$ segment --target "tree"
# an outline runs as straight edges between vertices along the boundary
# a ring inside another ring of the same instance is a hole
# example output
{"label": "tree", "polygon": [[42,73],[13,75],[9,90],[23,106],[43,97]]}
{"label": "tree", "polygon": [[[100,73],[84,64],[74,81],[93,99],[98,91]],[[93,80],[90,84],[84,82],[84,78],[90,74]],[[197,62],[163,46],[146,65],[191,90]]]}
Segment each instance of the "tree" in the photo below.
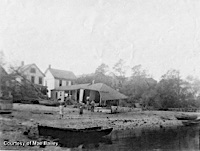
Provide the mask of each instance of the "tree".
{"label": "tree", "polygon": [[161,80],[157,86],[157,91],[159,95],[162,106],[162,108],[166,108],[187,107],[195,106],[195,95],[192,90],[191,84],[185,80],[181,79],[179,71],[174,69],[172,70],[167,71],[167,73],[163,75]]}
{"label": "tree", "polygon": [[6,74],[3,78],[3,80],[8,82],[9,88],[8,86],[6,90],[5,87],[6,89],[6,85],[3,85],[5,88],[2,89],[6,91],[11,91],[12,95],[14,100],[30,100],[32,98],[46,98],[45,96],[47,91],[47,87],[42,86],[38,86],[34,84],[25,77],[20,71],[20,67],[13,67],[11,66],[10,68],[11,74]]}
{"label": "tree", "polygon": [[0,66],[4,66],[5,64],[5,56],[3,51],[1,49],[0,54]]}
{"label": "tree", "polygon": [[143,70],[141,65],[137,65],[133,67],[132,70],[132,77],[147,77],[148,76],[145,70]]}
{"label": "tree", "polygon": [[114,66],[113,68],[115,72],[115,76],[118,81],[119,81],[118,84],[117,88],[120,89],[122,88],[122,86],[126,79],[125,74],[126,72],[124,62],[121,58]]}
{"label": "tree", "polygon": [[95,72],[95,74],[103,74],[104,75],[108,72],[109,66],[103,63],[99,66],[98,66]]}
{"label": "tree", "polygon": [[113,68],[115,72],[116,75],[120,77],[125,77],[125,72],[126,74],[124,62],[121,58],[114,66]]}
{"label": "tree", "polygon": [[155,98],[157,93],[156,92],[155,88],[157,83],[157,81],[153,79],[148,77],[145,70],[142,69],[141,65],[137,65],[132,68],[132,76],[127,80],[123,83],[121,91],[125,94],[130,97],[129,102],[131,103],[138,102],[136,103],[141,103],[145,106],[150,106],[155,104],[154,102],[154,98]]}
{"label": "tree", "polygon": [[186,81],[190,84],[192,93],[193,93],[195,98],[197,99],[200,95],[200,81],[197,77],[189,76],[187,78],[186,76]]}

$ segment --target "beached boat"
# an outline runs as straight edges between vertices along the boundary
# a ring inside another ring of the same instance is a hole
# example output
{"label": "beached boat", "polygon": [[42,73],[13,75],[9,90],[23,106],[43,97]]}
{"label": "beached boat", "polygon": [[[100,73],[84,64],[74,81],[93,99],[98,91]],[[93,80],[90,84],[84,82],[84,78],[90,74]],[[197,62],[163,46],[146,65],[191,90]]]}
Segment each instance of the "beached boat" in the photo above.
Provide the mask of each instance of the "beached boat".
{"label": "beached boat", "polygon": [[183,125],[187,126],[198,125],[200,124],[200,119],[196,119],[198,120],[194,120],[182,121]]}
{"label": "beached boat", "polygon": [[82,129],[65,128],[61,128],[55,127],[46,126],[38,125],[38,127],[39,135],[46,136],[50,136],[54,138],[61,138],[71,137],[69,138],[76,137],[81,137],[85,138],[90,137],[100,137],[105,136],[109,134],[110,134],[113,129],[114,128],[102,129],[102,127],[94,127]]}
{"label": "beached boat", "polygon": [[94,127],[82,129],[64,128],[53,127],[47,126],[38,125],[38,129],[39,135],[43,136],[47,136],[52,138],[54,139],[58,139],[59,144],[64,144],[64,145],[69,147],[69,146],[73,147],[81,144],[85,144],[87,143],[95,140],[96,141],[109,134],[110,134],[113,129],[113,128],[102,129],[102,127]]}
{"label": "beached boat", "polygon": [[176,115],[175,117],[179,120],[193,120],[197,119],[198,116],[196,115],[187,115],[183,114],[181,115]]}

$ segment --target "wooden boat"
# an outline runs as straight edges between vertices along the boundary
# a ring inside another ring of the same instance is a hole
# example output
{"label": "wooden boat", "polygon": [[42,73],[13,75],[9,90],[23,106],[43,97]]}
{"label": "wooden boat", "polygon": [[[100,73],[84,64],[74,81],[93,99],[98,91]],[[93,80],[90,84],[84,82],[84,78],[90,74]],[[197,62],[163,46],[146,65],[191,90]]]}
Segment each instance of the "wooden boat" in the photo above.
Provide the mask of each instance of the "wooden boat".
{"label": "wooden boat", "polygon": [[114,128],[102,129],[102,127],[94,127],[82,129],[65,128],[61,128],[55,127],[46,126],[38,125],[38,127],[39,135],[46,136],[50,136],[55,138],[64,137],[73,137],[82,135],[83,136],[89,137],[93,136],[98,137],[106,136],[106,135],[110,134],[113,129]]}
{"label": "wooden boat", "polygon": [[50,137],[54,139],[58,139],[59,144],[63,145],[64,146],[73,147],[77,146],[81,144],[85,144],[92,141],[97,141],[101,139],[102,139],[102,137],[107,135],[110,134],[113,129],[114,128],[102,129],[102,127],[94,127],[82,129],[64,128],[53,127],[47,126],[38,125],[38,129],[39,135],[44,136]]}
{"label": "wooden boat", "polygon": [[197,119],[197,115],[188,115],[182,114],[184,115],[176,115],[175,117],[179,120],[193,120]]}
{"label": "wooden boat", "polygon": [[183,125],[188,126],[196,125],[200,124],[200,119],[196,120],[194,120],[182,121]]}

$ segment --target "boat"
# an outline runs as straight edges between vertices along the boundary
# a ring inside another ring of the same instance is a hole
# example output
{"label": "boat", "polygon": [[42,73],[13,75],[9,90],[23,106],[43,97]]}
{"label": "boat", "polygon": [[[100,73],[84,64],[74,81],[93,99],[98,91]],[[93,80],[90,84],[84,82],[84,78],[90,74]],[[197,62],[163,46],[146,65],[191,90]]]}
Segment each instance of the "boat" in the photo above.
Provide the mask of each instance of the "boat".
{"label": "boat", "polygon": [[192,120],[182,121],[183,125],[188,126],[196,125],[200,124],[200,119],[196,119],[198,120]]}
{"label": "boat", "polygon": [[94,127],[82,129],[68,128],[64,128],[52,127],[48,126],[38,125],[38,131],[40,136],[43,136],[50,137],[53,139],[58,139],[58,143],[62,145],[70,147],[74,147],[81,144],[86,144],[89,142],[97,141],[101,139],[102,139],[102,137],[107,135],[110,134],[113,129],[113,128],[102,129],[102,127]]}
{"label": "boat", "polygon": [[176,115],[175,117],[179,120],[196,120],[198,116],[196,115],[187,115],[184,114],[180,115]]}
{"label": "boat", "polygon": [[46,126],[38,125],[38,127],[39,135],[46,136],[50,136],[54,138],[70,137],[81,136],[79,135],[86,137],[92,137],[90,136],[99,137],[105,136],[109,134],[110,134],[113,129],[113,128],[102,129],[102,127],[94,127],[81,129],[69,128],[62,128]]}

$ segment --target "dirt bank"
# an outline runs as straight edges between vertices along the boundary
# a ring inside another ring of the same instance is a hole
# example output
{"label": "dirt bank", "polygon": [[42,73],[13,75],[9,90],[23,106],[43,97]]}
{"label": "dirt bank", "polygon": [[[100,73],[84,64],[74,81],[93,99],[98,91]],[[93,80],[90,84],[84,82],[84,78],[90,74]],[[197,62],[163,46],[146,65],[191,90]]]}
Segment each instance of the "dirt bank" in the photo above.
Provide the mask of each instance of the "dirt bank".
{"label": "dirt bank", "polygon": [[[69,107],[64,108],[64,119],[59,119],[59,107],[50,107],[39,105],[18,104],[14,104],[14,109],[11,115],[0,115],[0,148],[3,149],[36,149],[42,149],[41,146],[20,146],[20,144],[17,146],[5,146],[5,141],[14,142],[19,141],[23,142],[27,142],[33,140],[38,140],[37,135],[37,124],[47,125],[52,126],[60,127],[81,128],[96,126],[112,127],[116,130],[138,129],[143,128],[162,128],[182,125],[181,121],[176,120],[174,116],[178,112],[154,111],[147,111],[133,112],[113,114],[103,113],[97,112],[91,113],[90,111],[84,110],[84,115],[79,115],[79,110],[75,108]],[[55,146],[48,146],[47,150],[55,150]],[[56,149],[61,149],[60,147],[56,147]],[[196,113],[188,113],[191,114],[198,114]],[[31,132],[27,131],[31,129]],[[26,132],[29,133],[27,136]]]}

